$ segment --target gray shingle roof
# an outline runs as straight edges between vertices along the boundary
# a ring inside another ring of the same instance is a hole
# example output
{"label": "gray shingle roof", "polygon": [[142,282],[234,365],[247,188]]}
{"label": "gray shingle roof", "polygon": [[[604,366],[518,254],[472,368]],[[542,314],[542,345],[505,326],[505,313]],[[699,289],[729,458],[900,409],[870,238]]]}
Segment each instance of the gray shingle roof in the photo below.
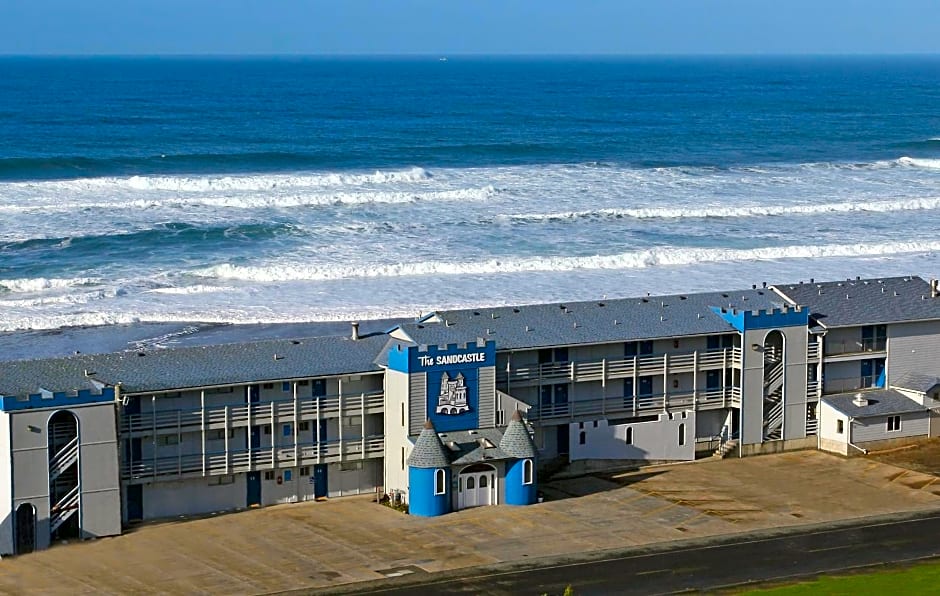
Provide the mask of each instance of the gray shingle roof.
{"label": "gray shingle roof", "polygon": [[875,390],[862,392],[863,397],[869,401],[867,406],[859,406],[853,403],[857,393],[850,393],[824,396],[822,400],[841,413],[854,418],[862,418],[923,411],[928,409],[913,400],[894,390]]}
{"label": "gray shingle roof", "polygon": [[502,433],[499,429],[489,428],[470,431],[450,431],[440,435],[441,439],[447,443],[452,465],[462,465],[483,462],[489,462],[507,459],[511,457],[499,447],[502,437]]}
{"label": "gray shingle roof", "polygon": [[511,420],[504,433],[499,445],[500,449],[512,457],[520,459],[536,457],[537,449],[525,425],[518,410],[513,413]]}
{"label": "gray shingle roof", "polygon": [[407,460],[407,465],[411,467],[420,468],[437,468],[448,467],[450,464],[450,457],[440,438],[434,429],[433,424],[429,421],[427,421],[422,431],[416,440],[412,451]]}
{"label": "gray shingle roof", "polygon": [[940,383],[940,377],[918,373],[908,372],[903,375],[897,380],[892,382],[890,386],[925,393]]}
{"label": "gray shingle roof", "polygon": [[790,299],[793,303],[809,306],[811,318],[827,328],[935,319],[940,319],[940,298],[931,298],[929,283],[918,277],[895,277],[878,279],[781,285],[773,286],[776,291]]}
{"label": "gray shingle roof", "polygon": [[712,311],[710,307],[718,307],[757,310],[783,306],[783,300],[769,289],[749,290],[606,300],[443,311],[435,313],[436,317],[421,322],[402,324],[401,329],[417,343],[432,345],[459,344],[479,338],[496,341],[499,350],[638,340],[734,332],[733,327]]}
{"label": "gray shingle roof", "polygon": [[373,360],[388,340],[384,334],[354,340],[347,337],[323,337],[289,340],[277,340],[196,347],[123,352],[97,355],[82,355],[55,359],[0,362],[0,395],[20,396],[36,392],[38,384],[52,392],[86,387],[90,380],[85,375],[109,385],[121,384],[124,393],[176,390],[197,387],[371,372],[382,370]]}

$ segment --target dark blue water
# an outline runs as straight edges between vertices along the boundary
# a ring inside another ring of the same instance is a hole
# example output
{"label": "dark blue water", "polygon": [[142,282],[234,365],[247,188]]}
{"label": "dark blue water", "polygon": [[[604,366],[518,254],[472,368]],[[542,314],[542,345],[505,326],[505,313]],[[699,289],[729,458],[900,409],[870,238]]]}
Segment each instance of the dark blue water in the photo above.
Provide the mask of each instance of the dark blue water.
{"label": "dark blue water", "polygon": [[766,162],[871,161],[904,155],[931,157],[940,154],[940,110],[940,58],[469,59],[253,59],[234,60],[79,58],[0,59],[0,180],[17,180],[186,173],[220,173],[377,168],[599,162],[641,166],[729,166]]}
{"label": "dark blue water", "polygon": [[940,274],[940,196],[940,58],[453,58],[261,59],[0,58],[0,330],[143,321],[274,322],[402,317],[437,308],[727,289],[759,283],[877,275]]}

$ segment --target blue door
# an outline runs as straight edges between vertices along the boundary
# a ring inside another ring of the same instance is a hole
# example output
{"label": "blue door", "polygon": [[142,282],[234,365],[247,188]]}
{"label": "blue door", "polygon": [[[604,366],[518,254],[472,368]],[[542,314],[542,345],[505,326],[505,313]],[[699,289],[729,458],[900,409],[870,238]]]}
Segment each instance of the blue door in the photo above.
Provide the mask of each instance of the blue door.
{"label": "blue door", "polygon": [[127,505],[127,522],[143,520],[143,504],[142,485],[129,485],[126,487]]}
{"label": "blue door", "polygon": [[249,472],[247,475],[247,507],[260,506],[261,504],[261,472]]}
{"label": "blue door", "polygon": [[557,445],[557,451],[558,455],[566,455],[570,453],[569,425],[565,424],[566,425],[560,425],[556,427]]}
{"label": "blue door", "polygon": [[314,497],[316,498],[327,497],[328,493],[328,485],[327,464],[314,464]]}

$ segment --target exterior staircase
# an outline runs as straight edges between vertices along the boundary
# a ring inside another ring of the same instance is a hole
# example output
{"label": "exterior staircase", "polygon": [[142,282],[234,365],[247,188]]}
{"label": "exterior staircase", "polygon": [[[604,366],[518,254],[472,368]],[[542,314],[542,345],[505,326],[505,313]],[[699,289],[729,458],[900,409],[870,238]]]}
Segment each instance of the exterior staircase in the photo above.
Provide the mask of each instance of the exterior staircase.
{"label": "exterior staircase", "polygon": [[739,443],[739,439],[732,439],[723,442],[714,453],[712,457],[718,459],[725,459],[726,457],[737,449]]}

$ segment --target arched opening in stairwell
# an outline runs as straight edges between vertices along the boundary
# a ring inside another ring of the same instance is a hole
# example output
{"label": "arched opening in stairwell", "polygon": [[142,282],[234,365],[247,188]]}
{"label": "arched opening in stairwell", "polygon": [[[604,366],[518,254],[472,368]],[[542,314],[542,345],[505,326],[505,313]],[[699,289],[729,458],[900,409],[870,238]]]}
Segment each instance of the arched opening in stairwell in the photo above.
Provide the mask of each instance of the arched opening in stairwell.
{"label": "arched opening in stairwell", "polygon": [[786,344],[784,334],[778,330],[771,330],[765,337],[763,344],[763,366],[764,372],[763,395],[763,433],[762,437],[764,441],[783,439],[784,425],[785,356]]}
{"label": "arched opening in stairwell", "polygon": [[15,528],[14,526],[15,540],[14,553],[18,555],[31,553],[35,550],[36,538],[36,509],[31,503],[22,503],[17,507],[15,515]]}
{"label": "arched opening in stairwell", "polygon": [[49,469],[49,528],[51,540],[57,540],[80,537],[80,508],[81,498],[79,456],[80,452],[79,427],[78,420],[72,411],[63,410],[54,413],[49,419],[47,426]]}

